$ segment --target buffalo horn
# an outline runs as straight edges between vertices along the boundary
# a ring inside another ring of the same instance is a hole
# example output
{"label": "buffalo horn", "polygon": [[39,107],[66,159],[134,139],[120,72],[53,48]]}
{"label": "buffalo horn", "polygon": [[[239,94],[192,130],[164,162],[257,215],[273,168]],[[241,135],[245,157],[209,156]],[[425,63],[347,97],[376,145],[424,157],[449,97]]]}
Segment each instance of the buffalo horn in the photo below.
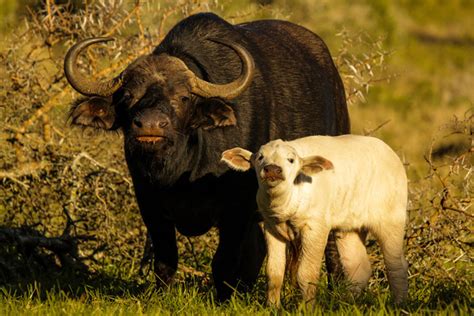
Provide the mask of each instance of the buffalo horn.
{"label": "buffalo horn", "polygon": [[208,39],[210,40],[222,44],[231,48],[238,54],[242,61],[243,65],[241,75],[235,81],[225,84],[214,84],[201,79],[194,75],[193,80],[195,84],[193,88],[193,93],[205,97],[220,97],[224,99],[231,99],[236,97],[242,93],[250,84],[255,72],[255,66],[253,58],[245,48],[237,43],[225,41],[221,39]]}
{"label": "buffalo horn", "polygon": [[112,41],[112,38],[97,37],[99,38],[90,38],[79,42],[70,48],[65,57],[64,65],[64,69],[67,80],[75,90],[84,95],[89,96],[100,96],[107,97],[112,95],[121,85],[121,80],[120,76],[114,78],[108,81],[103,81],[95,82],[89,78],[81,74],[78,69],[76,62],[79,54],[89,46],[96,43]]}

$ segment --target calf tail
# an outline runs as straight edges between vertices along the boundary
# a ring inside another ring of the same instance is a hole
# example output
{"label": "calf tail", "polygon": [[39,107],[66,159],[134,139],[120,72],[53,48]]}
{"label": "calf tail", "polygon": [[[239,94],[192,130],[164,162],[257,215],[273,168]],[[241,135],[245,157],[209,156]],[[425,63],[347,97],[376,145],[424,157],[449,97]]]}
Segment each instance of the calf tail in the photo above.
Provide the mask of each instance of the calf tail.
{"label": "calf tail", "polygon": [[331,290],[335,288],[335,284],[340,281],[344,279],[344,270],[339,253],[337,248],[336,239],[336,232],[332,229],[329,235],[325,251],[326,266],[328,278],[328,288]]}

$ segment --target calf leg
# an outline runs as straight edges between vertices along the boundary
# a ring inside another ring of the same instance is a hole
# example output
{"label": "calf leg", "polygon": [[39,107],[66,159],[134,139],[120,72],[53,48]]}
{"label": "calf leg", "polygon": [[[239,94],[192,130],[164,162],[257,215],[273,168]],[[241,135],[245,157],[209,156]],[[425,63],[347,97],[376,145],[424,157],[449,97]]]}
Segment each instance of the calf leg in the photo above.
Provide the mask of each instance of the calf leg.
{"label": "calf leg", "polygon": [[317,284],[319,280],[319,276],[325,247],[329,232],[328,228],[321,226],[306,226],[301,232],[301,257],[297,273],[297,280],[302,292],[304,301],[313,305],[316,292]]}
{"label": "calf leg", "polygon": [[344,271],[347,278],[351,283],[351,291],[355,294],[359,294],[367,286],[371,273],[371,266],[364,243],[366,236],[366,232],[338,232],[336,241],[342,263],[344,267]]}
{"label": "calf leg", "polygon": [[404,241],[404,221],[403,223],[388,225],[384,225],[380,231],[374,232],[381,247],[387,271],[388,279],[395,304],[400,304],[407,299],[408,291],[408,265],[405,259],[403,247]]}
{"label": "calf leg", "polygon": [[286,242],[283,240],[275,236],[271,228],[265,223],[265,237],[268,250],[268,255],[267,259],[266,272],[268,284],[267,293],[267,304],[270,306],[280,307],[280,298],[281,288],[283,284],[286,264]]}

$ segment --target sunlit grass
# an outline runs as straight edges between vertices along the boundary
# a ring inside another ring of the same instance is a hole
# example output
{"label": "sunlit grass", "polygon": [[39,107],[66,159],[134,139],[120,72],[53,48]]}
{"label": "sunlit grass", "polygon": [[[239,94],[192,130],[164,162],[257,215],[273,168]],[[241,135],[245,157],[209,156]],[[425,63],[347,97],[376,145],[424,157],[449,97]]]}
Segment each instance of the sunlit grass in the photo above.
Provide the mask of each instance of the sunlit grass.
{"label": "sunlit grass", "polygon": [[252,293],[235,295],[228,302],[221,304],[215,302],[213,289],[200,286],[198,282],[179,283],[166,290],[157,291],[152,283],[145,283],[138,289],[131,284],[123,283],[112,289],[105,285],[107,281],[103,281],[101,285],[81,285],[74,290],[55,287],[44,290],[39,283],[30,284],[23,291],[2,289],[0,293],[0,315],[7,315],[116,315],[175,315],[179,314],[206,315],[265,315],[279,313],[286,315],[312,314],[317,315],[394,315],[435,313],[439,315],[469,314],[470,310],[469,292],[464,289],[457,288],[455,283],[436,283],[420,287],[412,278],[410,289],[410,298],[406,305],[399,307],[393,306],[386,284],[372,284],[370,289],[354,300],[344,286],[329,292],[322,284],[314,307],[302,304],[297,289],[287,288],[284,293],[282,310],[278,310],[265,306],[264,287],[262,281]]}

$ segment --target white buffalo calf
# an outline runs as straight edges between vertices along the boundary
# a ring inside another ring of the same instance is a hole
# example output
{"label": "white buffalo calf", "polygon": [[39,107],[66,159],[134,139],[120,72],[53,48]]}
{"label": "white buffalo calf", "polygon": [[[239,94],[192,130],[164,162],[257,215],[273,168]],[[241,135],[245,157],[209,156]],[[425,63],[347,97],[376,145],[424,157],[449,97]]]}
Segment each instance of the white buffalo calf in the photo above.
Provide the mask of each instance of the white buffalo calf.
{"label": "white buffalo calf", "polygon": [[358,293],[367,285],[371,269],[364,243],[367,232],[371,232],[376,238],[382,249],[390,286],[395,303],[402,303],[407,297],[407,264],[405,260],[403,247],[407,200],[407,180],[404,168],[398,156],[381,140],[371,137],[351,135],[335,136],[312,136],[290,141],[275,140],[264,145],[254,154],[242,148],[233,148],[222,153],[222,160],[235,170],[246,171],[253,166],[257,175],[259,186],[257,201],[259,209],[264,218],[265,234],[268,250],[268,258],[266,271],[268,280],[268,304],[280,306],[280,292],[285,272],[287,245],[294,239],[302,244],[297,264],[296,278],[306,303],[314,300],[324,250],[330,229],[338,230],[337,245],[347,278],[351,281],[353,290]]}

